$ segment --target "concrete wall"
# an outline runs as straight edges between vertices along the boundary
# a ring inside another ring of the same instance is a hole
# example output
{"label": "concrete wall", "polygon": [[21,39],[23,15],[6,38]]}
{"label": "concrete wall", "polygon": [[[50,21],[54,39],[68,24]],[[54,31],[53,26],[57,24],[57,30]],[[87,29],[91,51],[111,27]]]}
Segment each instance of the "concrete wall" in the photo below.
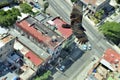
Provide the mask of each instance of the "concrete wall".
{"label": "concrete wall", "polygon": [[7,55],[14,51],[14,47],[13,49],[15,39],[13,39],[7,43],[2,47],[0,49],[0,53],[1,57],[0,55],[0,61],[4,61],[5,60]]}

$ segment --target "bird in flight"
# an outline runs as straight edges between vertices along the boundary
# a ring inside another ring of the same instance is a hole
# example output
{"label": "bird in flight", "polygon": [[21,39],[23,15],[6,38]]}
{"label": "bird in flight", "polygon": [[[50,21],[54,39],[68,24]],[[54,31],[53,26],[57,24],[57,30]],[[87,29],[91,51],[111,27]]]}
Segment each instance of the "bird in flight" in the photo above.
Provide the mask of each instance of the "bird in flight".
{"label": "bird in flight", "polygon": [[88,40],[86,33],[85,35],[85,30],[82,25],[83,9],[82,11],[83,7],[83,5],[81,4],[77,4],[77,3],[73,5],[73,8],[70,16],[71,22],[71,24],[63,24],[62,27],[65,28],[71,28],[73,33],[76,37],[77,38],[79,43],[84,44],[89,41]]}

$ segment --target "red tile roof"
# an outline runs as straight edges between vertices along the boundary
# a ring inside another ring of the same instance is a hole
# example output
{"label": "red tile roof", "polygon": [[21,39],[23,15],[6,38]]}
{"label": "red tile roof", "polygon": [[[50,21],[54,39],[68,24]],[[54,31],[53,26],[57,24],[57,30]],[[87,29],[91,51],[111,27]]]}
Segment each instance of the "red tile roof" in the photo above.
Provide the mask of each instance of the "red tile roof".
{"label": "red tile roof", "polygon": [[42,64],[43,60],[41,59],[31,51],[30,51],[26,53],[25,56],[26,57],[32,62],[33,62],[35,66],[40,66],[38,65]]}
{"label": "red tile roof", "polygon": [[54,19],[53,20],[53,21],[57,27],[58,30],[66,40],[68,38],[72,35],[72,30],[71,29],[63,28],[62,25],[67,23],[65,22],[61,19],[60,18],[56,18]]}
{"label": "red tile roof", "polygon": [[114,64],[118,62],[119,60],[120,62],[120,54],[119,54],[115,51],[112,49],[107,49],[105,52],[104,56],[103,57],[105,60],[112,64]]}
{"label": "red tile roof", "polygon": [[87,3],[85,4],[90,4],[95,5],[97,1],[98,0],[83,0],[83,2]]}
{"label": "red tile roof", "polygon": [[51,42],[51,38],[48,36],[44,35],[40,32],[34,28],[34,24],[33,26],[28,26],[30,25],[26,20],[22,20],[22,21],[16,23],[16,25],[26,32],[27,33],[29,34],[36,39],[41,43],[43,43],[47,46],[53,49],[55,48],[55,47],[58,43],[57,42],[55,43],[48,44]]}

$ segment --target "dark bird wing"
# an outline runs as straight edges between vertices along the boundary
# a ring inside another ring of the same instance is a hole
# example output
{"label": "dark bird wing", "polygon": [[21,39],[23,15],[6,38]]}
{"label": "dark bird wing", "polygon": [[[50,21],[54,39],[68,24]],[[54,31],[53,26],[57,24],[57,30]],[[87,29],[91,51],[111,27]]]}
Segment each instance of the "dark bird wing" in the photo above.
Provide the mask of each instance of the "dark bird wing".
{"label": "dark bird wing", "polygon": [[74,35],[75,35],[79,42],[80,43],[82,44],[88,42],[88,39],[84,31],[85,31],[85,30],[82,25],[83,9],[82,11],[83,7],[83,5],[81,4],[75,4],[73,7],[72,12],[70,17],[71,21],[71,27]]}

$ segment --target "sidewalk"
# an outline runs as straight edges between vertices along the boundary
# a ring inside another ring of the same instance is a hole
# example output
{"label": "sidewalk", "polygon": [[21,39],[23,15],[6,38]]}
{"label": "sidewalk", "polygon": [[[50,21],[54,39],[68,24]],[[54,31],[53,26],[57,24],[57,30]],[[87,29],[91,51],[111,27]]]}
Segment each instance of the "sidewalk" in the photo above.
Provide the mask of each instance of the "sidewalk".
{"label": "sidewalk", "polygon": [[74,80],[85,80],[85,78],[86,78],[88,73],[90,70],[94,65],[96,63],[100,60],[99,59],[97,56],[92,56],[91,58],[95,57],[97,59],[95,61],[91,61],[91,62],[87,67],[86,66],[82,72],[79,72],[79,73],[75,78]]}

